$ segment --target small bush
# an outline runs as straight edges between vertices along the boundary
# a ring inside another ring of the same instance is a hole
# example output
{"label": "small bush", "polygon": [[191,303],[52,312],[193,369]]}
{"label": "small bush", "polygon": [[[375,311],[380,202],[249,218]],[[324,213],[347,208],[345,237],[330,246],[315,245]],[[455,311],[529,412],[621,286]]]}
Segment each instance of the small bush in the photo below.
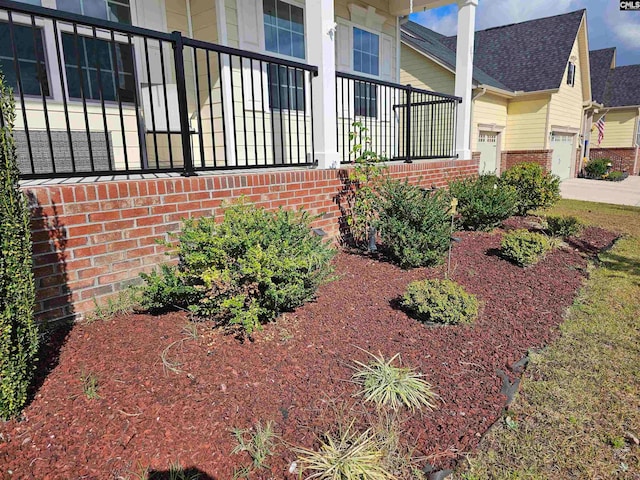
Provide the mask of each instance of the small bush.
{"label": "small bush", "polygon": [[35,323],[33,311],[35,296],[35,287],[32,269],[32,254],[30,212],[25,195],[20,191],[16,149],[13,137],[13,128],[15,117],[15,109],[13,93],[4,83],[4,77],[0,74],[0,337],[0,418],[9,418],[18,414],[27,401],[27,392],[35,370],[39,339],[37,327]]}
{"label": "small bush", "polygon": [[488,231],[498,226],[504,220],[516,213],[517,195],[516,190],[512,186],[500,183],[499,179],[493,175],[482,175],[477,178],[460,180],[450,183],[449,188],[452,196],[458,199],[458,208],[461,218],[461,226],[469,230],[479,230]]}
{"label": "small bush", "polygon": [[501,245],[502,255],[507,259],[523,267],[535,264],[553,247],[547,236],[537,233],[530,232],[522,229],[506,233],[503,237]]}
{"label": "small bush", "polygon": [[547,228],[547,232],[553,236],[564,238],[578,234],[582,228],[581,222],[575,216],[546,216]]}
{"label": "small bush", "polygon": [[501,181],[503,185],[507,185],[515,188],[517,195],[517,201],[516,210],[519,215],[525,215],[529,212],[536,209],[549,207],[555,204],[560,198],[560,180],[558,176],[545,172],[540,165],[533,163],[524,163],[513,166],[502,174]]}
{"label": "small bush", "polygon": [[610,163],[610,159],[606,158],[600,158],[591,160],[586,164],[584,168],[586,175],[591,178],[596,178],[600,179],[606,174],[609,168]]}
{"label": "small bush", "polygon": [[449,201],[446,193],[441,191],[430,193],[408,183],[391,179],[387,179],[380,187],[378,200],[376,204],[377,215],[376,226],[384,249],[391,258],[403,268],[409,268],[439,264],[450,243],[450,228]]}
{"label": "small bush", "polygon": [[621,181],[627,178],[629,173],[625,172],[617,171],[613,171],[606,175],[604,179],[608,181],[612,181],[616,182]]}
{"label": "small bush", "polygon": [[466,292],[462,286],[450,280],[433,280],[416,281],[409,284],[401,300],[401,306],[412,316],[421,321],[430,322],[448,325],[453,325],[473,322],[477,316],[479,305],[475,296]]}
{"label": "small bush", "polygon": [[280,312],[291,310],[312,299],[319,285],[328,280],[332,270],[330,263],[336,251],[310,232],[311,217],[304,212],[296,213],[280,209],[273,213],[242,202],[226,208],[222,222],[217,224],[213,217],[184,221],[182,233],[178,235],[177,251],[179,260],[178,266],[163,266],[160,271],[142,276],[147,283],[142,289],[142,306],[154,310],[176,307],[187,308],[197,316],[214,318],[224,325],[240,329],[244,333],[250,334],[264,323],[274,319]]}

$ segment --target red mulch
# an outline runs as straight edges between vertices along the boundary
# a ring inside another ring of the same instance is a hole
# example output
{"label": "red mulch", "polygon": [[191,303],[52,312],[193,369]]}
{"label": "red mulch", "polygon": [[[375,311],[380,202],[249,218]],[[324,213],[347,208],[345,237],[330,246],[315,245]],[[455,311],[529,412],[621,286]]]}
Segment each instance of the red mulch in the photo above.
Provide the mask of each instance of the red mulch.
{"label": "red mulch", "polygon": [[[159,316],[131,315],[88,325],[75,325],[60,348],[59,361],[44,380],[21,420],[0,424],[0,476],[37,479],[114,478],[137,470],[138,464],[165,471],[172,461],[198,468],[214,479],[230,479],[234,467],[249,463],[245,456],[229,454],[234,445],[230,428],[248,427],[258,420],[274,420],[282,439],[292,445],[313,446],[317,436],[334,425],[340,402],[356,406],[359,400],[351,398],[357,387],[349,382],[352,360],[368,360],[360,348],[389,357],[401,352],[403,363],[424,372],[443,400],[436,411],[412,417],[406,424],[406,437],[416,448],[416,455],[432,455],[432,463],[443,467],[453,464],[457,455],[470,451],[501,414],[505,401],[496,369],[507,370],[531,348],[541,348],[558,336],[558,325],[585,277],[586,254],[571,248],[556,249],[537,265],[523,270],[497,256],[501,234],[461,233],[453,254],[453,278],[481,299],[484,309],[474,326],[426,327],[391,306],[411,280],[443,276],[443,268],[403,271],[390,264],[342,252],[335,261],[338,280],[321,287],[317,301],[284,316],[255,336],[255,341],[242,343],[200,324],[201,340],[188,339],[170,349],[169,359],[180,362],[183,373],[164,372],[160,354],[169,344],[183,338],[187,316],[181,312]],[[577,243],[591,253],[610,245],[616,235],[596,228],[588,228]],[[286,472],[295,455],[281,445],[266,478],[295,478]],[[90,400],[83,395],[80,377],[82,372],[98,375],[100,399]]]}

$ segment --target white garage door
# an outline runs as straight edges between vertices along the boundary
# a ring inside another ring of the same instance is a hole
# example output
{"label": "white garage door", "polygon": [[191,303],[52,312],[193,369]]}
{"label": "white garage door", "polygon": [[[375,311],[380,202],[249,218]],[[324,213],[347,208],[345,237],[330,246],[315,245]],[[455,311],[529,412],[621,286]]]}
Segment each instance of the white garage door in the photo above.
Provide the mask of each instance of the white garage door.
{"label": "white garage door", "polygon": [[479,166],[480,173],[486,173],[495,174],[497,171],[497,157],[498,147],[497,149],[498,134],[494,132],[483,132],[479,132],[478,145],[478,150],[480,153],[480,168]]}
{"label": "white garage door", "polygon": [[562,179],[566,179],[570,177],[571,171],[571,166],[572,162],[575,158],[574,141],[574,135],[562,134],[557,134],[553,133],[551,137],[550,147],[553,151],[552,158],[552,173],[559,176]]}

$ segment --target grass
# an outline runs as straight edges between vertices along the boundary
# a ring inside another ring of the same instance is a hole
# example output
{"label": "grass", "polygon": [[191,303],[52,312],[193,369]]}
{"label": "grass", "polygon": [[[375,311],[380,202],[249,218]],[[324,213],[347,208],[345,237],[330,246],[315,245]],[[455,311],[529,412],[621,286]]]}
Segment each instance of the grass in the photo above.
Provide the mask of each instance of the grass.
{"label": "grass", "polygon": [[264,426],[259,421],[250,429],[233,429],[232,433],[237,443],[231,453],[238,454],[246,452],[252,460],[252,465],[242,467],[235,472],[234,478],[248,478],[253,470],[268,468],[267,462],[268,458],[272,456],[275,445],[276,435],[274,431],[274,425],[272,421],[267,421]]}
{"label": "grass", "polygon": [[640,343],[640,208],[627,207],[563,200],[550,213],[557,215],[574,215],[587,225],[595,225],[626,234],[611,250],[600,255],[599,268],[593,269],[589,279],[571,308],[561,329],[562,336],[543,352],[533,355],[519,395],[509,412],[509,421],[498,422],[482,442],[479,452],[470,457],[467,468],[457,474],[457,479],[550,479],[596,478],[637,479],[640,472],[640,449],[631,439],[640,435],[640,353],[638,347]]}
{"label": "grass", "polygon": [[98,392],[99,388],[99,384],[98,377],[94,374],[90,373],[88,374],[82,373],[80,379],[81,380],[83,393],[86,397],[86,398],[91,400],[101,398]]}
{"label": "grass", "polygon": [[118,316],[133,313],[139,304],[139,299],[140,295],[139,291],[133,288],[129,288],[119,292],[115,297],[108,298],[106,302],[100,303],[94,297],[94,309],[85,315],[85,323],[91,323],[98,321],[106,321]]}
{"label": "grass", "polygon": [[301,471],[306,479],[333,480],[359,480],[363,479],[376,480],[387,480],[395,478],[384,466],[385,455],[384,446],[373,432],[369,429],[361,433],[356,432],[353,420],[346,428],[342,428],[337,434],[327,433],[318,451],[298,448],[294,450],[299,455],[298,460]]}
{"label": "grass", "polygon": [[423,375],[410,368],[393,366],[394,361],[400,358],[399,354],[394,355],[390,360],[386,361],[382,355],[377,356],[367,352],[373,359],[368,365],[355,360],[356,370],[351,379],[361,385],[362,389],[357,394],[363,396],[365,401],[375,403],[378,408],[388,407],[395,411],[405,407],[412,411],[424,409],[434,410],[437,396],[433,391],[431,385],[423,379]]}

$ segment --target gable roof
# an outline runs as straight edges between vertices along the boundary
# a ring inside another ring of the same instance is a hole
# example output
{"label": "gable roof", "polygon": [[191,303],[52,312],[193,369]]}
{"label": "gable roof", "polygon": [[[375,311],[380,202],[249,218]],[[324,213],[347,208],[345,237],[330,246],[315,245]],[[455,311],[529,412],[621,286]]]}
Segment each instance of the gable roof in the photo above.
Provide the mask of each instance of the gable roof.
{"label": "gable roof", "polygon": [[614,68],[609,74],[604,99],[605,106],[610,107],[635,106],[640,106],[640,65],[631,65]]}
{"label": "gable roof", "polygon": [[592,95],[593,100],[598,103],[604,103],[605,92],[608,78],[612,69],[612,63],[615,55],[616,49],[615,47],[598,50],[590,51],[589,56],[590,64]]}
{"label": "gable roof", "polygon": [[[442,44],[441,40],[446,37],[425,27],[413,22],[408,22],[403,28],[401,35],[401,40],[408,45],[423,53],[430,55],[437,58],[442,63],[452,71],[455,71],[456,65],[456,53]],[[497,80],[491,77],[474,65],[473,78],[478,84],[486,84],[498,88],[508,90],[506,86]]]}
{"label": "gable roof", "polygon": [[[586,10],[582,9],[575,12],[483,30],[475,32],[474,77],[476,69],[498,84],[505,86],[510,90],[528,92],[557,89],[561,84],[571,52]],[[445,47],[448,55],[453,55],[455,69],[455,53],[457,40],[456,36],[446,37],[438,34],[416,39],[429,29],[409,21],[401,28],[414,37],[412,46],[424,48],[424,52],[435,56],[445,62],[440,48]],[[418,40],[422,40],[424,44],[416,44]],[[406,35],[401,38],[405,41]]]}

